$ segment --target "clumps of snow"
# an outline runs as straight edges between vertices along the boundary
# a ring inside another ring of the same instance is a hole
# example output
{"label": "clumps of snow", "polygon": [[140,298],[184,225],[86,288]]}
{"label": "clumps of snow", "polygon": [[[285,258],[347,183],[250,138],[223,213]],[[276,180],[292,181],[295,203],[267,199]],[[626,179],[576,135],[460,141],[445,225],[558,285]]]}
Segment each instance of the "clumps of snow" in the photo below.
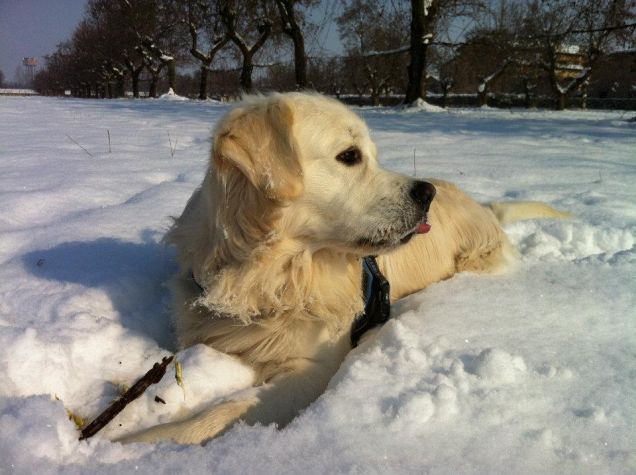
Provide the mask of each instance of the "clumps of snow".
{"label": "clumps of snow", "polygon": [[[428,11],[431,6],[432,6],[433,2],[433,0],[425,0],[423,3],[424,11],[424,15],[427,16],[428,16]],[[424,35],[427,36],[429,35]]]}
{"label": "clumps of snow", "polygon": [[190,100],[186,97],[182,96],[176,94],[172,88],[169,88],[168,92],[164,93],[158,98],[162,100],[175,101],[188,101]]}
{"label": "clumps of snow", "polygon": [[571,220],[559,221],[527,221],[515,223],[508,226],[506,230],[515,245],[526,260],[537,261],[563,260],[574,261],[596,256],[606,259],[610,259],[615,255],[633,248],[635,243],[634,231],[629,228],[618,228],[610,226],[596,226],[583,222]]}
{"label": "clumps of snow", "polygon": [[2,456],[2,468],[10,473],[50,473],[51,464],[60,465],[95,463],[93,458],[96,451],[100,453],[100,462],[110,464],[137,457],[149,451],[150,447],[138,447],[115,445],[99,437],[83,442],[78,441],[78,433],[61,401],[46,395],[40,395],[21,398],[0,398],[0,452]]}
{"label": "clumps of snow", "polygon": [[545,364],[537,369],[537,373],[547,378],[557,378],[570,379],[574,377],[572,370],[568,368],[564,368],[559,366],[554,366],[549,364]]}
{"label": "clumps of snow", "polygon": [[418,112],[428,112],[432,113],[447,112],[447,110],[441,107],[426,102],[423,98],[419,98],[414,101],[403,108],[404,111],[409,113]]}
{"label": "clumps of snow", "polygon": [[500,349],[492,348],[483,350],[476,358],[470,360],[466,365],[466,369],[469,373],[474,374],[485,380],[495,384],[499,384],[514,383],[519,377],[525,373],[527,369],[524,361],[521,357],[512,355]]}
{"label": "clumps of snow", "polygon": [[330,384],[336,391],[352,386],[371,383],[383,396],[376,399],[364,393],[359,396],[365,399],[364,416],[384,425],[393,432],[423,431],[428,423],[437,424],[457,418],[461,419],[468,416],[465,412],[475,394],[523,381],[528,369],[524,359],[499,348],[490,348],[465,353],[455,351],[452,344],[443,337],[431,341],[414,334],[409,327],[396,320],[391,320],[380,332],[376,343],[364,342],[355,356],[349,359]]}

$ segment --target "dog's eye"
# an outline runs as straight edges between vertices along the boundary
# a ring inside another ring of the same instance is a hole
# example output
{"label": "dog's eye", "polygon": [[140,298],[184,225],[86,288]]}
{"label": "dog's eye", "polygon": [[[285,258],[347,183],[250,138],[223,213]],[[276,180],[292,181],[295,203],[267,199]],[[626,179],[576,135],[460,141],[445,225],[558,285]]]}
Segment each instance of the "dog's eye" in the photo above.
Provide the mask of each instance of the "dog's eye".
{"label": "dog's eye", "polygon": [[336,160],[349,166],[357,164],[361,162],[362,160],[361,152],[356,148],[350,148],[340,153],[336,156]]}

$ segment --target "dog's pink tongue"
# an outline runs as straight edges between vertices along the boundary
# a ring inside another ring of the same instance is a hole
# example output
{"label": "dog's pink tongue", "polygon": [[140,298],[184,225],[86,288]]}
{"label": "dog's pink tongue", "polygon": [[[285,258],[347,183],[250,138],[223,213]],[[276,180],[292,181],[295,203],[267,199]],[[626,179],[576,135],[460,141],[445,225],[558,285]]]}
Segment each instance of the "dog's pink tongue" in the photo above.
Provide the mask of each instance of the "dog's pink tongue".
{"label": "dog's pink tongue", "polygon": [[427,223],[420,223],[417,228],[416,231],[417,234],[424,234],[429,232],[431,228],[431,225]]}

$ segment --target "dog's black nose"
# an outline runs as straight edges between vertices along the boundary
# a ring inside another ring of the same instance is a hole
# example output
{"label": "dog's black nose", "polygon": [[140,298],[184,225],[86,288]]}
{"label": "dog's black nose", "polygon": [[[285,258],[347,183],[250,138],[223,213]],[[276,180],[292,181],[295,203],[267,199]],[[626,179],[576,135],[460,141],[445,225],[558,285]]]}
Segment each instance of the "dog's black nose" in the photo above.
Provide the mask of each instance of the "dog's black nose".
{"label": "dog's black nose", "polygon": [[436,193],[435,187],[430,183],[417,180],[419,181],[415,181],[410,191],[410,196],[417,204],[422,206],[427,212]]}

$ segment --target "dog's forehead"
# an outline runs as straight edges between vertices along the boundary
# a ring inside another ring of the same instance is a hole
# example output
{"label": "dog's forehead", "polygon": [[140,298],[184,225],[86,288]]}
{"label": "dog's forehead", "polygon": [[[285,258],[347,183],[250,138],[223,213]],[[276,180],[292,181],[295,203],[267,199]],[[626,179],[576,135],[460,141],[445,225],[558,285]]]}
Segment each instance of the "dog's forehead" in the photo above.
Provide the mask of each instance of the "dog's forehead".
{"label": "dog's forehead", "polygon": [[356,114],[344,105],[332,99],[301,104],[298,110],[294,120],[297,131],[306,140],[313,142],[314,146],[336,149],[353,145],[362,145],[369,140],[369,131],[363,120]]}

